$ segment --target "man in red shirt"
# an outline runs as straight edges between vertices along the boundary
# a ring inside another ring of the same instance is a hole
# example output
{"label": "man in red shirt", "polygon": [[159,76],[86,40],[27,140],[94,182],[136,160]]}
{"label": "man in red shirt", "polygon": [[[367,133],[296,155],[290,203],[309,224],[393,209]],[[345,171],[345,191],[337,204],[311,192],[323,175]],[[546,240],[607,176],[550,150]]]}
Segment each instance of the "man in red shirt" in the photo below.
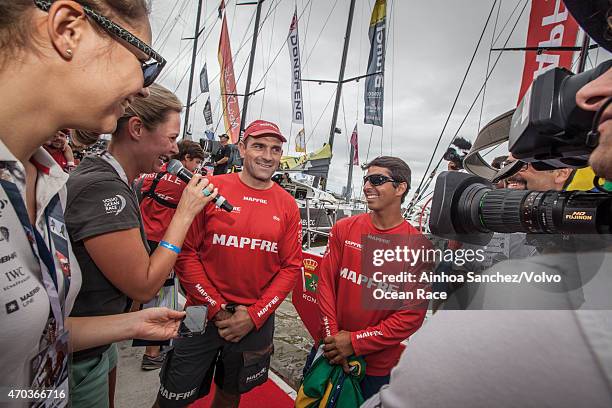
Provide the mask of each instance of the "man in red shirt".
{"label": "man in red shirt", "polygon": [[267,381],[270,358],[273,350],[274,312],[293,288],[301,270],[301,222],[297,205],[293,197],[270,179],[279,165],[285,138],[274,123],[258,120],[249,125],[239,146],[243,162],[243,172],[211,177],[211,182],[221,185],[221,192],[234,207],[231,213],[210,205],[194,220],[174,269],[187,295],[187,305],[206,305],[208,309],[208,323],[204,334],[176,339],[174,348],[167,356],[160,376],[161,382],[157,402],[160,407],[185,406],[209,392],[214,373],[216,386],[213,407],[238,407],[240,395]]}
{"label": "man in red shirt", "polygon": [[[362,270],[362,235],[375,237],[408,236],[411,243],[428,248],[432,245],[412,226],[402,217],[401,206],[409,189],[411,173],[409,166],[399,158],[382,156],[375,159],[368,164],[363,189],[371,212],[339,220],[332,228],[326,253],[320,267],[320,275],[317,287],[317,300],[320,309],[322,328],[321,338],[324,342],[324,354],[332,364],[340,364],[348,371],[347,358],[353,355],[364,356],[366,363],[366,375],[361,383],[362,394],[365,400],[377,392],[381,386],[389,382],[391,369],[396,365],[404,348],[401,342],[414,333],[422,324],[426,311],[426,305],[390,310],[386,308],[364,307],[363,292],[371,287]],[[428,265],[420,264],[415,268],[425,270]],[[309,358],[307,367],[314,356],[314,352]]]}
{"label": "man in red shirt", "polygon": [[67,139],[71,129],[63,129],[56,132],[52,139],[45,143],[43,146],[66,173],[75,168],[74,156],[72,150],[69,145]]}

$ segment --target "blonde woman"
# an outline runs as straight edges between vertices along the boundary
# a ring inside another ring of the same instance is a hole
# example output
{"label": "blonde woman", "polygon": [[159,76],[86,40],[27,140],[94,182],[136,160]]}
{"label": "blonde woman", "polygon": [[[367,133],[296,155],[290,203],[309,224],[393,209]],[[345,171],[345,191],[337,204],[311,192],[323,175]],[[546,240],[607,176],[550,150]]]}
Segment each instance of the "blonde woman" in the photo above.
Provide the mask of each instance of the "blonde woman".
{"label": "blonde woman", "polygon": [[[39,384],[52,384],[53,399],[57,405],[66,404],[70,398],[66,373],[69,352],[93,347],[129,338],[166,339],[174,336],[184,313],[163,309],[151,309],[124,315],[76,318],[68,317],[81,284],[81,273],[66,233],[63,211],[66,201],[65,183],[68,176],[41,146],[57,131],[64,128],[83,129],[100,133],[111,133],[127,107],[135,98],[148,96],[147,87],[151,85],[165,64],[165,60],[148,46],[152,38],[146,0],[61,0],[53,1],[31,0],[0,0],[0,94],[11,103],[0,108],[0,269],[0,301],[5,306],[0,309],[0,383],[4,390],[30,389]],[[184,191],[201,205],[209,200],[201,197],[198,178]],[[14,392],[10,406],[28,406],[27,395]]]}
{"label": "blonde woman", "polygon": [[[130,185],[142,173],[159,172],[169,157],[178,153],[177,138],[180,131],[180,113],[183,105],[174,94],[162,86],[155,84],[149,88],[150,96],[135,99],[118,122],[106,152],[86,157],[69,177],[66,222],[74,251],[82,271],[83,283],[71,316],[91,316],[123,313],[129,306],[129,298],[144,304],[152,299],[163,285],[175,262],[186,234],[196,214],[202,210],[206,202],[201,199],[203,188],[210,188],[215,197],[216,192],[206,179],[198,178],[197,194],[182,194],[176,210],[157,248],[150,255],[136,194]],[[116,358],[116,347],[107,345],[74,353],[72,371],[74,382],[73,403],[85,406],[95,406],[108,397],[108,373],[113,369]]]}

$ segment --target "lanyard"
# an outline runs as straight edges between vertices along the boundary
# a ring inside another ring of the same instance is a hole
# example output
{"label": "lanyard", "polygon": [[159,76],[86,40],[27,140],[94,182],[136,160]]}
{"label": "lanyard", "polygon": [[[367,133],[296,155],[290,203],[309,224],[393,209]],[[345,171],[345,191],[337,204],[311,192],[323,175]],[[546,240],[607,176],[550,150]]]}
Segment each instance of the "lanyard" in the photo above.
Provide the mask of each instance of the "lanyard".
{"label": "lanyard", "polygon": [[120,177],[128,186],[132,191],[131,185],[124,170],[118,161],[114,158],[110,152],[106,151],[105,151],[99,156],[113,167],[113,168]]}
{"label": "lanyard", "polygon": [[[0,180],[0,184],[8,196],[27,237],[34,255],[40,264],[43,283],[50,301],[51,307],[59,332],[64,330],[64,314],[62,310],[69,290],[70,280],[63,272],[64,280],[64,296],[60,298],[54,257],[41,234],[32,225],[29,220],[27,211],[20,192],[15,184],[5,180]],[[52,199],[45,210],[45,219],[47,227],[47,232],[54,245],[59,262],[69,271],[68,243],[66,238],[58,235],[56,231],[51,231],[50,222],[64,223],[63,213],[58,193]]]}

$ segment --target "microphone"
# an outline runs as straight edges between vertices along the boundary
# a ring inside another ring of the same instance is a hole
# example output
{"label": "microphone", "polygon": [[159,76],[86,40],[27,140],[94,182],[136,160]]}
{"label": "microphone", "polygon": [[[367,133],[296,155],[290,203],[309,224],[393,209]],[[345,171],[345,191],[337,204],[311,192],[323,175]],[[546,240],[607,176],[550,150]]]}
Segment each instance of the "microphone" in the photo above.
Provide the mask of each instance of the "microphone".
{"label": "microphone", "polygon": [[[167,169],[168,173],[176,176],[187,184],[193,178],[193,174],[183,166],[181,162],[173,158],[168,164]],[[214,201],[215,205],[228,212],[232,212],[233,206],[222,196],[218,194]],[[211,194],[207,189],[204,189],[203,192],[207,196]]]}

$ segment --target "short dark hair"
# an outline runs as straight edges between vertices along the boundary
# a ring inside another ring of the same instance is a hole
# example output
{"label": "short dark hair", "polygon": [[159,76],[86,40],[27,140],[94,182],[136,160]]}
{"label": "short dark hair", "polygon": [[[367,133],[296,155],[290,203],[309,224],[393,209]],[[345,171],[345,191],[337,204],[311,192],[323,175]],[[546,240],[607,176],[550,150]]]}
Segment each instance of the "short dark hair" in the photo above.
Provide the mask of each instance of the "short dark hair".
{"label": "short dark hair", "polygon": [[220,138],[224,138],[229,140],[231,138],[226,134],[222,134],[218,137]]}
{"label": "short dark hair", "polygon": [[204,154],[203,150],[199,144],[199,143],[189,140],[182,140],[176,144],[179,146],[179,153],[172,158],[179,160],[183,160],[188,154],[192,158],[198,158],[204,160]]}
{"label": "short dark hair", "polygon": [[394,185],[404,182],[407,183],[407,188],[401,198],[401,203],[403,203],[411,186],[411,169],[405,161],[399,158],[390,156],[381,156],[374,159],[363,167],[368,170],[372,166],[386,168],[391,173],[391,177],[395,180]]}
{"label": "short dark hair", "polygon": [[503,162],[507,161],[508,155],[503,155],[495,158],[493,160],[491,164],[492,167],[499,170],[500,169],[501,169]]}

